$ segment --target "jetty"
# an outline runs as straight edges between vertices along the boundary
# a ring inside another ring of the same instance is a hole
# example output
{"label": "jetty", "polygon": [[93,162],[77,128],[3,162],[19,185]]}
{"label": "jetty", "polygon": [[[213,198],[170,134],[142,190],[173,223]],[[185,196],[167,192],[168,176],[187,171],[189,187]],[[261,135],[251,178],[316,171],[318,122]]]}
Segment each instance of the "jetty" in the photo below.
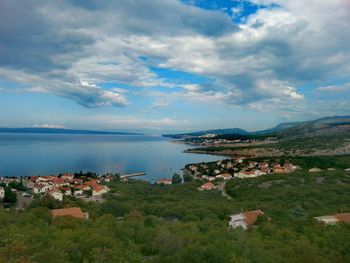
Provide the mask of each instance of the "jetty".
{"label": "jetty", "polygon": [[125,174],[120,176],[121,179],[133,177],[142,176],[147,174],[144,172],[139,172],[137,173]]}

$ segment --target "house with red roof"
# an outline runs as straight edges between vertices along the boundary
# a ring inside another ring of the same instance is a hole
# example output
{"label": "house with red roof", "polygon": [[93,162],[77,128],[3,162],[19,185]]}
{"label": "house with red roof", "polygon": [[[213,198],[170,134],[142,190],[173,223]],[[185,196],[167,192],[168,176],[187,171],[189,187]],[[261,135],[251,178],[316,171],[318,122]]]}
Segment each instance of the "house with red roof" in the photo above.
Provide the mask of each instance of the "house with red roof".
{"label": "house with red roof", "polygon": [[350,222],[350,213],[339,213],[341,214],[328,215],[316,217],[313,218],[320,222],[324,223],[328,225],[334,225],[338,223],[345,223],[349,224]]}
{"label": "house with red roof", "polygon": [[245,230],[254,225],[257,220],[258,217],[264,215],[264,213],[260,210],[255,210],[251,211],[247,211],[242,213],[236,214],[230,216],[229,227],[234,229],[240,227],[241,227]]}
{"label": "house with red roof", "polygon": [[157,184],[170,185],[172,184],[172,180],[170,179],[161,179],[157,181]]}
{"label": "house with red roof", "polygon": [[198,189],[201,190],[213,190],[217,188],[213,183],[209,182],[208,182],[204,184]]}
{"label": "house with red roof", "polygon": [[69,173],[65,173],[60,177],[69,181],[74,179],[74,174]]}
{"label": "house with red roof", "polygon": [[88,219],[88,213],[84,213],[81,209],[80,207],[70,207],[72,208],[55,209],[51,211],[53,218],[66,217],[71,217],[81,219]]}
{"label": "house with red roof", "polygon": [[232,179],[232,175],[228,173],[224,173],[222,174],[216,175],[215,177],[219,179],[222,179],[227,180]]}
{"label": "house with red roof", "polygon": [[96,185],[92,186],[92,197],[94,198],[98,198],[103,197],[101,196],[109,191],[109,188],[106,186],[102,185]]}

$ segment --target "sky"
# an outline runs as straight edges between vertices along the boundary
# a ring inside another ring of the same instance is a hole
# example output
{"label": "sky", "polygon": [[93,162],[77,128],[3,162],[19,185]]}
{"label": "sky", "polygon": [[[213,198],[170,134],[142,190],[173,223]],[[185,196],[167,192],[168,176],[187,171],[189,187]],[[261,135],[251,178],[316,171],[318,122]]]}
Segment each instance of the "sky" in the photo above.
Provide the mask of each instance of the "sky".
{"label": "sky", "polygon": [[300,121],[335,115],[350,115],[350,0],[128,0],[103,1],[93,0],[66,0],[58,1],[36,0],[0,0],[0,127],[46,127],[121,131],[168,132],[240,127],[250,131],[270,128],[281,122]]}

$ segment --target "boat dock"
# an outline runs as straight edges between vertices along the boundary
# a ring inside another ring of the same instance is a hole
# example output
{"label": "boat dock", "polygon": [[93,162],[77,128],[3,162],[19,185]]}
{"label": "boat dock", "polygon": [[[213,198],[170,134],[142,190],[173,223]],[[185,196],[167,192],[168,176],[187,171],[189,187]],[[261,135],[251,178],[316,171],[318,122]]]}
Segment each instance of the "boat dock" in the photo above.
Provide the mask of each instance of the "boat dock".
{"label": "boat dock", "polygon": [[126,174],[120,176],[121,179],[133,177],[146,175],[146,173],[144,172],[140,172],[136,173]]}

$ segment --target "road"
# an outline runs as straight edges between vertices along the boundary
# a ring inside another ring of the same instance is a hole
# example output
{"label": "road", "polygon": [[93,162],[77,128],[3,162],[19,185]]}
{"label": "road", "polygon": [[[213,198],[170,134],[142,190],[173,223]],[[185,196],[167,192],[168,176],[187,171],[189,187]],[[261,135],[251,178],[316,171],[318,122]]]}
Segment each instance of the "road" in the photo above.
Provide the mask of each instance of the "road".
{"label": "road", "polygon": [[232,197],[227,194],[226,191],[225,187],[226,185],[226,181],[225,181],[219,185],[219,190],[221,191],[222,195],[223,196],[227,198],[228,199],[232,199]]}

